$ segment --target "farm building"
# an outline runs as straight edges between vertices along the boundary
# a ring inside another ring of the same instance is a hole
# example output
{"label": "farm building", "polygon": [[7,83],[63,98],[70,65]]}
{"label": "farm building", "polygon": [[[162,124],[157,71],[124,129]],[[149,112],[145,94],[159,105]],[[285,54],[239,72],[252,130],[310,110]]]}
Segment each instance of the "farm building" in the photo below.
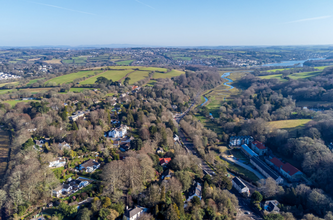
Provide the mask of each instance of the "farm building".
{"label": "farm building", "polygon": [[250,159],[250,163],[256,167],[266,178],[270,177],[272,178],[279,184],[283,182],[283,179],[275,172],[269,167],[258,157],[251,157]]}
{"label": "farm building", "polygon": [[285,163],[285,164],[278,159],[279,158],[274,157],[269,161],[272,166],[273,164],[274,169],[275,169],[290,181],[297,181],[303,174],[302,172],[295,167],[293,166],[289,163]]}

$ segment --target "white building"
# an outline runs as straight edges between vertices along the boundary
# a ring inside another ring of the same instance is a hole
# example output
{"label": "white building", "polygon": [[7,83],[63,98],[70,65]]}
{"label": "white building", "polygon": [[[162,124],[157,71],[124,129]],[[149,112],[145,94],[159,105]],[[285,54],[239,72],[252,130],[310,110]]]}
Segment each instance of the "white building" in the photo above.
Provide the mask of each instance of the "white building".
{"label": "white building", "polygon": [[241,181],[238,177],[234,177],[232,180],[232,184],[235,189],[240,193],[243,194],[247,194],[248,197],[250,195],[250,191],[248,187],[246,186],[244,182]]}
{"label": "white building", "polygon": [[66,162],[66,159],[64,158],[59,158],[55,160],[50,162],[49,165],[49,167],[56,168],[65,166]]}
{"label": "white building", "polygon": [[83,170],[88,173],[91,173],[100,167],[100,164],[94,160],[91,159],[87,161],[82,164],[80,164],[78,169],[81,171],[82,170]]}
{"label": "white building", "polygon": [[112,129],[113,130],[109,131],[108,136],[114,138],[120,138],[124,137],[127,133],[127,131],[128,127],[125,125],[121,125],[120,127]]}
{"label": "white building", "polygon": [[130,209],[129,210],[127,206],[124,214],[127,220],[134,220],[138,219],[141,215],[147,211],[147,209],[143,207],[137,206],[137,207]]}

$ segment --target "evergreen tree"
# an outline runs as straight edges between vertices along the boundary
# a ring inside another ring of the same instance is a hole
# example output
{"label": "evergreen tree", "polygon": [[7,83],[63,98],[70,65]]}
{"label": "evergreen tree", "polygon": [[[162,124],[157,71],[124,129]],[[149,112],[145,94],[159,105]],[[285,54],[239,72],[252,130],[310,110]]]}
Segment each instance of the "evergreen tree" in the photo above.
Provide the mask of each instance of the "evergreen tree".
{"label": "evergreen tree", "polygon": [[75,121],[72,123],[72,130],[78,130],[78,127]]}

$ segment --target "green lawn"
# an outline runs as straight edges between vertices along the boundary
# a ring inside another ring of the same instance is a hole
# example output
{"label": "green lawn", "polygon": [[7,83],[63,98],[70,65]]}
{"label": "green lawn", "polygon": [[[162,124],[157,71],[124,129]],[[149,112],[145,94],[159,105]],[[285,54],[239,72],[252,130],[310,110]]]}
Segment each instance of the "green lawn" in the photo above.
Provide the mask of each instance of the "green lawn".
{"label": "green lawn", "polygon": [[129,65],[135,60],[128,60],[124,61],[119,61],[115,63],[118,65]]}
{"label": "green lawn", "polygon": [[163,73],[155,73],[153,77],[154,79],[163,78],[170,78],[178,76],[182,74],[185,74],[185,72],[178,70],[172,69],[174,70],[169,71],[171,72]]}
{"label": "green lawn", "polygon": [[76,73],[73,73],[57,77],[54,78],[47,81],[45,82],[48,83],[53,83],[58,84],[69,83],[73,81],[75,79],[84,77],[88,77],[90,75],[94,75],[95,72],[101,73],[103,71],[99,70],[96,70],[92,71],[80,71]]}
{"label": "green lawn", "polygon": [[129,84],[133,84],[141,80],[146,78],[147,76],[148,78],[149,72],[150,71],[136,71],[134,72],[129,75],[130,79]]}
{"label": "green lawn", "polygon": [[108,79],[112,79],[113,81],[117,81],[124,77],[129,73],[133,71],[132,69],[129,69],[125,70],[110,70],[98,75],[85,80],[79,83],[82,85],[89,84],[94,84],[96,81],[98,77],[104,77]]}
{"label": "green lawn", "polygon": [[112,96],[116,93],[107,93],[106,96],[109,97],[107,96]]}
{"label": "green lawn", "polygon": [[303,126],[307,123],[313,120],[309,119],[296,119],[294,120],[285,120],[275,121],[269,122],[269,125],[274,128],[283,129],[293,128],[301,126]]}
{"label": "green lawn", "polygon": [[2,101],[5,103],[8,103],[9,104],[13,107],[18,103],[23,102],[27,103],[32,102],[41,102],[38,100],[10,100],[6,101]]}
{"label": "green lawn", "polygon": [[0,90],[0,94],[5,94],[13,90],[9,89],[5,89],[7,90]]}
{"label": "green lawn", "polygon": [[8,82],[6,83],[2,83],[1,82],[0,87],[2,87],[6,85],[16,85],[20,83],[18,82]]}
{"label": "green lawn", "polygon": [[[314,72],[306,72],[296,73],[288,75],[289,78],[297,80],[297,79],[301,79],[311,77],[313,77],[318,75],[322,72],[320,71],[316,71]],[[259,76],[259,78],[264,79],[274,79],[272,78],[278,79],[282,81],[286,81],[286,80],[281,78],[282,76],[282,74],[275,74],[273,75]]]}

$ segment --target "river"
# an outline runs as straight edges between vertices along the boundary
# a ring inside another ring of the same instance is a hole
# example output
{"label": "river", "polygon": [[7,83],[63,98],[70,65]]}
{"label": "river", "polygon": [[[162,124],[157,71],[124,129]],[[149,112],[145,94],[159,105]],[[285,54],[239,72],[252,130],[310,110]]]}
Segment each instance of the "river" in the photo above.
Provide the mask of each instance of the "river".
{"label": "river", "polygon": [[279,66],[283,66],[287,67],[288,66],[303,67],[304,62],[311,60],[322,60],[326,58],[311,58],[306,60],[290,61],[283,61],[280,63],[271,63],[262,65],[262,66],[271,67]]}

